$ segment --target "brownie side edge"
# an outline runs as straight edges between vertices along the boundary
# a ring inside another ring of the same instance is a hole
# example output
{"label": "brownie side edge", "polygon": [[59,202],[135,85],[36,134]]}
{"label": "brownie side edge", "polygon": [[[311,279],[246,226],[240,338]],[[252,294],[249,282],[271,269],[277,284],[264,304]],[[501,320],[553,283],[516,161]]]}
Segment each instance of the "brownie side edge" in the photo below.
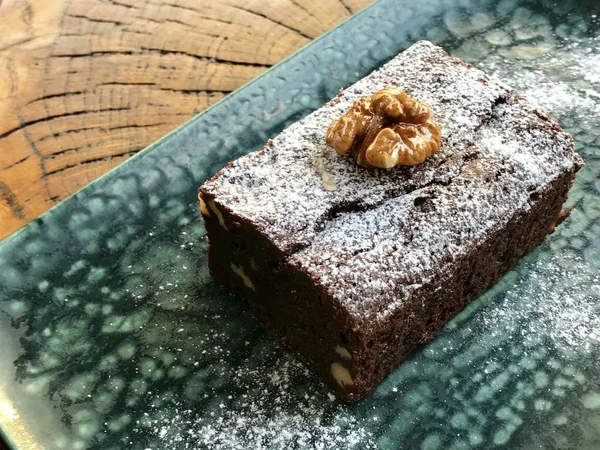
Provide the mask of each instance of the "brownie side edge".
{"label": "brownie side edge", "polygon": [[236,215],[219,203],[210,195],[201,191],[206,231],[210,243],[208,263],[211,274],[234,295],[246,300],[252,313],[283,348],[300,359],[345,400],[355,400],[360,397],[357,393],[361,387],[359,381],[348,386],[335,379],[332,367],[342,367],[348,372],[347,376],[357,381],[356,368],[350,361],[360,343],[353,317],[307,273],[287,262],[287,256],[269,241],[252,222]]}
{"label": "brownie side edge", "polygon": [[555,225],[562,220],[561,211],[579,167],[575,167],[550,183],[545,189],[537,192],[529,211],[519,211],[509,221],[505,227],[488,236],[486,240],[440,270],[431,282],[414,292],[403,308],[368,329],[362,348],[366,350],[361,359],[360,375],[363,379],[364,390],[358,393],[362,396],[374,389],[396,365],[408,357],[413,350],[434,338],[447,323],[477,297],[498,282],[502,276],[515,267],[519,260],[544,242],[547,236],[553,232]]}

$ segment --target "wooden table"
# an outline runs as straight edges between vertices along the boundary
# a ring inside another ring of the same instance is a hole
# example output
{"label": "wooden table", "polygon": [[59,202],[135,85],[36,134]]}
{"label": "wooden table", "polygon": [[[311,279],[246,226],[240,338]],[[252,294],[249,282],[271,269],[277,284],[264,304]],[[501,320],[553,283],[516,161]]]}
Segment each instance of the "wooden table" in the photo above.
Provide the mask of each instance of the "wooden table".
{"label": "wooden table", "polygon": [[11,233],[216,101],[367,5],[370,0],[0,0],[0,238]]}

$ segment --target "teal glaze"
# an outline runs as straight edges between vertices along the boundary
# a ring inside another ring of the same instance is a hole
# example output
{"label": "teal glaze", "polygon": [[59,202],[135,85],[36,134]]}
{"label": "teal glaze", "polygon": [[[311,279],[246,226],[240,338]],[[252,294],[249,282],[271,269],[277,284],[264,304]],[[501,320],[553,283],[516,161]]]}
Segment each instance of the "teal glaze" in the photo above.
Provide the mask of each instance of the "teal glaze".
{"label": "teal glaze", "polygon": [[[592,68],[600,69],[598,6],[592,2],[565,1],[557,5],[524,0],[481,1],[381,0],[63,203],[0,244],[0,407],[13,412],[32,438],[47,449],[194,448],[238,448],[523,449],[600,449],[600,178],[600,80]],[[278,348],[249,314],[243,301],[227,296],[212,280],[206,267],[206,243],[196,197],[197,187],[230,160],[259,148],[270,138],[415,41],[424,38],[440,44],[458,56],[496,74],[543,103],[550,94],[552,110],[574,137],[587,164],[571,193],[572,217],[543,245],[445,327],[440,335],[401,364],[366,400],[350,405],[339,403],[319,381]],[[24,445],[23,434],[6,436],[16,449]]]}

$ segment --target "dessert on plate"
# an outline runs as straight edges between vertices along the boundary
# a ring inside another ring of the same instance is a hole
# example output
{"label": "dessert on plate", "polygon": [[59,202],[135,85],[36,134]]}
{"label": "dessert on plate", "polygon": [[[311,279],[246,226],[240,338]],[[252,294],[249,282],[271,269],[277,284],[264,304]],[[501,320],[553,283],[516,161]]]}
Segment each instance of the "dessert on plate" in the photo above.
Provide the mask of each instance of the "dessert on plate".
{"label": "dessert on plate", "polygon": [[216,278],[247,299],[253,312],[283,346],[301,358],[345,399],[356,400],[368,393],[418,345],[432,339],[442,326],[538,245],[566,217],[561,208],[583,160],[575,153],[573,140],[554,119],[503,84],[426,41],[419,42],[343,92],[315,112],[287,128],[261,150],[235,160],[201,187],[199,198],[209,240],[209,267]]}

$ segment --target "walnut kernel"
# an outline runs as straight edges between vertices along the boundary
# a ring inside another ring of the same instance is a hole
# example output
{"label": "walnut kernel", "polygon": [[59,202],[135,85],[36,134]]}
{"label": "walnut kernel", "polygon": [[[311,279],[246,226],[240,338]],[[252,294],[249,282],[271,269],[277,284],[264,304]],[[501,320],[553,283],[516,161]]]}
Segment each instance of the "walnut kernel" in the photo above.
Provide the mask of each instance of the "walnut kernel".
{"label": "walnut kernel", "polygon": [[417,165],[439,150],[441,143],[441,131],[439,125],[434,121],[431,107],[414,99],[402,90],[389,87],[376,92],[372,95],[355,101],[351,109],[338,119],[332,122],[326,134],[326,143],[340,154],[351,153],[359,165],[366,167],[384,168],[388,169],[398,165]]}
{"label": "walnut kernel", "polygon": [[335,347],[335,353],[336,353],[343,358],[348,359],[352,359],[352,356],[348,350],[344,347],[338,345],[338,346]]}
{"label": "walnut kernel", "polygon": [[353,381],[351,376],[347,369],[342,365],[336,362],[331,364],[331,372],[334,379],[338,384],[342,387],[349,385],[353,385]]}
{"label": "walnut kernel", "polygon": [[231,268],[234,273],[235,274],[241,278],[245,286],[249,288],[254,291],[256,291],[255,287],[253,283],[249,277],[246,274],[243,268],[243,267],[237,265],[233,263],[230,263]]}
{"label": "walnut kernel", "polygon": [[315,157],[312,162],[317,171],[321,177],[323,184],[324,189],[331,192],[337,190],[337,187],[335,181],[327,168],[326,164],[324,159],[320,157]]}
{"label": "walnut kernel", "polygon": [[204,216],[210,216],[210,212],[208,208],[207,207],[206,203],[202,197],[200,193],[198,196],[198,197],[200,205],[201,213]]}
{"label": "walnut kernel", "polygon": [[249,263],[250,269],[255,272],[259,271],[259,267],[255,259],[254,258],[250,258]]}
{"label": "walnut kernel", "polygon": [[224,230],[228,231],[229,229],[226,224],[222,213],[217,207],[214,201],[215,200],[209,200],[208,205],[210,209],[214,212],[218,219],[219,223]]}

